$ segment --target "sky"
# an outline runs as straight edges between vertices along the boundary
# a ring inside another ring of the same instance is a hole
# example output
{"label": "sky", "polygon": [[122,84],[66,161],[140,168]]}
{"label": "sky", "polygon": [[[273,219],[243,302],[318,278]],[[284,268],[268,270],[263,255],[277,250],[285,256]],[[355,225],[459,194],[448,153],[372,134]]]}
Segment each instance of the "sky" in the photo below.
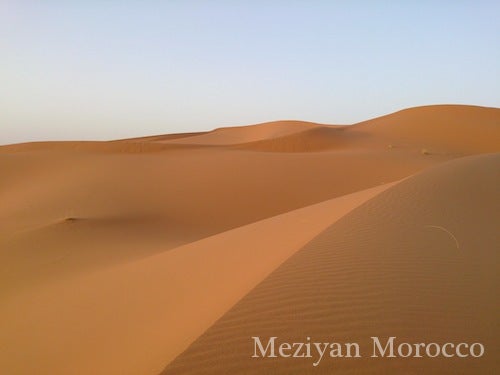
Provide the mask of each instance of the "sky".
{"label": "sky", "polygon": [[158,134],[208,130],[218,127],[244,125],[283,119],[293,119],[332,124],[350,124],[410,107],[432,104],[466,104],[500,107],[500,1],[416,1],[333,1],[307,0],[200,1],[182,0],[158,1],[0,0],[0,144],[45,140],[104,140]]}

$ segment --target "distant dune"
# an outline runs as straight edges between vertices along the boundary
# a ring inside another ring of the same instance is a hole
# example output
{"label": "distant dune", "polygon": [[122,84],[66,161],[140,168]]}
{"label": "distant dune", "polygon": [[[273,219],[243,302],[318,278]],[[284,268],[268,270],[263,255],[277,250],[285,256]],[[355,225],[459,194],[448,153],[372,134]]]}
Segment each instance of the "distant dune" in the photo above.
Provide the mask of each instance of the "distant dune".
{"label": "distant dune", "polygon": [[[11,374],[330,374],[430,373],[435,374],[492,374],[500,371],[496,354],[500,348],[498,325],[498,224],[500,220],[500,109],[453,105],[442,105],[413,108],[353,125],[327,125],[296,121],[282,121],[239,127],[221,128],[209,132],[150,136],[105,142],[39,142],[0,146],[0,373]],[[408,342],[482,342],[487,350],[482,358],[392,358],[326,359],[317,367],[302,358],[253,358],[252,336],[277,336],[293,340],[313,339],[355,342],[368,349],[370,336],[396,336]]]}

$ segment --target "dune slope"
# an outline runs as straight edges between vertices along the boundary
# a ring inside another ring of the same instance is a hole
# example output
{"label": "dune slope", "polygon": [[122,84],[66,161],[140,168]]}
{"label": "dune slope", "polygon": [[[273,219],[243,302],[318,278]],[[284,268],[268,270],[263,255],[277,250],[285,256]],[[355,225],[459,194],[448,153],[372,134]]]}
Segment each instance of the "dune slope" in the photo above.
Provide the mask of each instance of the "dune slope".
{"label": "dune slope", "polygon": [[[0,357],[0,367],[9,373],[68,374],[76,367],[81,373],[111,375],[158,373],[166,363],[177,355],[261,280],[292,254],[325,228],[354,208],[392,185],[388,184],[324,202],[235,229],[141,260],[61,279],[17,294],[6,299],[0,310],[0,337],[6,344]],[[31,361],[22,361],[23,356],[29,356]]]}
{"label": "dune slope", "polygon": [[[498,220],[498,153],[500,149],[500,109],[449,105],[413,108],[350,126],[333,126],[297,121],[282,121],[239,127],[220,128],[209,132],[160,135],[104,142],[39,142],[0,146],[0,374],[114,374],[203,373],[289,373],[294,365],[301,374],[310,372],[310,361],[249,361],[250,335],[312,336],[363,342],[373,335],[395,335],[414,340],[484,340],[489,353],[498,350],[498,330],[493,318],[496,300],[492,291],[498,272],[492,245],[499,242],[493,227]],[[319,373],[338,368],[341,373],[386,373],[391,370],[408,373],[485,372],[496,367],[490,354],[477,362],[437,361],[329,361],[314,369]]]}
{"label": "dune slope", "polygon": [[[444,164],[409,178],[374,198],[332,225],[283,264],[252,291],[166,368],[163,374],[297,374],[338,372],[346,374],[401,373],[465,374],[492,373],[499,369],[496,354],[499,348],[497,321],[498,304],[497,291],[498,239],[497,224],[500,220],[497,188],[500,182],[500,154],[460,159]],[[327,358],[317,367],[313,367],[311,359],[291,358],[251,358],[253,348],[252,335],[266,339],[276,335],[285,342],[304,342],[307,336],[318,342],[358,342],[364,352],[364,358]],[[482,342],[487,348],[486,356],[478,359],[444,358],[371,358],[371,335],[383,338],[395,336],[402,342]]]}
{"label": "dune slope", "polygon": [[5,183],[0,186],[0,295],[68,274],[80,272],[143,257],[289,211],[403,178],[410,174],[442,161],[441,157],[427,157],[404,152],[372,149],[325,153],[271,153],[243,150],[207,149],[173,150],[157,153],[121,153],[94,151],[45,150],[0,154],[0,176]]}
{"label": "dune slope", "polygon": [[452,153],[473,154],[479,152],[499,152],[500,142],[500,109],[475,106],[457,105],[433,105],[411,108],[356,124],[349,128],[350,132],[362,134],[366,136],[374,136],[396,147],[415,147],[426,150],[430,153]]}

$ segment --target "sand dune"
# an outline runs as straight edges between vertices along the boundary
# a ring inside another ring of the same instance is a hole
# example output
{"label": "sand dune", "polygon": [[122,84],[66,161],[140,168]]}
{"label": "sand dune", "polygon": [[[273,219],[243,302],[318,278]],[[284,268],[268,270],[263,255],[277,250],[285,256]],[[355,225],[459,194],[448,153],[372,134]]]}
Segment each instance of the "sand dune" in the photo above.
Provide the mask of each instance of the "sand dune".
{"label": "sand dune", "polygon": [[408,109],[357,124],[349,128],[352,132],[379,137],[391,142],[394,147],[419,146],[426,149],[432,153],[441,153],[452,152],[468,154],[490,152],[497,152],[500,144],[500,137],[498,129],[500,125],[500,109],[472,106],[450,105],[435,105]]}
{"label": "sand dune", "polygon": [[[340,372],[357,374],[388,373],[488,373],[496,364],[496,353],[499,348],[498,332],[492,328],[496,325],[498,308],[497,293],[498,235],[499,207],[490,203],[497,201],[500,176],[490,171],[500,169],[500,158],[498,154],[454,161],[421,173],[398,184],[347,215],[324,231],[265,279],[193,344],[165,370],[163,374],[219,374],[250,373],[295,374]],[[370,352],[370,336],[386,337],[395,336],[405,342],[481,342],[491,349],[485,357],[474,361],[459,359],[355,359],[331,359],[315,369],[310,359],[251,359],[253,351],[252,336],[285,338],[285,342],[301,342],[309,335],[320,342],[331,342],[333,336],[337,342],[358,342]],[[446,231],[436,230],[436,226],[445,228],[456,236],[459,246]]]}
{"label": "sand dune", "polygon": [[497,152],[500,141],[498,130],[500,123],[500,110],[496,108],[490,108],[450,105],[437,105],[432,106],[413,108],[350,126],[327,126],[321,125],[299,132],[259,140],[241,145],[242,148],[260,151],[291,152],[306,152],[326,150],[341,150],[361,148],[382,148],[414,150],[431,154],[445,155],[450,154],[471,154],[479,152]]}
{"label": "sand dune", "polygon": [[178,133],[162,135],[151,136],[131,138],[118,140],[113,142],[121,143],[126,142],[160,142],[169,141],[174,139],[187,138],[194,136],[200,136],[209,132],[194,132],[192,133]]}
{"label": "sand dune", "polygon": [[207,133],[204,133],[198,136],[194,136],[187,138],[178,138],[168,142],[170,143],[184,143],[202,145],[230,145],[239,144],[280,137],[301,132],[308,129],[313,128],[320,125],[314,123],[299,121],[278,121],[266,123],[246,126],[219,128]]}
{"label": "sand dune", "polygon": [[0,294],[69,273],[80,272],[150,255],[218,233],[299,208],[396,180],[439,162],[440,158],[416,156],[402,151],[356,150],[336,154],[320,153],[295,154],[281,153],[258,153],[246,150],[193,149],[156,153],[125,153],[61,150],[57,151],[45,150],[0,154],[3,177],[9,184],[1,188],[0,217],[0,278],[1,282]]}
{"label": "sand dune", "polygon": [[160,142],[154,142],[138,139],[136,140],[100,141],[71,141],[49,142],[33,142],[10,145],[0,146],[0,153],[6,153],[10,154],[22,152],[36,152],[43,151],[52,153],[68,151],[74,153],[82,152],[83,153],[116,153],[120,154],[149,153],[156,153],[161,151],[182,150],[188,150],[202,147],[199,145],[195,147],[191,145],[177,144],[164,144]]}
{"label": "sand dune", "polygon": [[[491,354],[499,349],[494,286],[498,284],[494,226],[498,220],[498,153],[500,149],[500,109],[465,106],[433,106],[413,108],[350,126],[333,126],[296,121],[286,121],[217,129],[210,132],[161,135],[104,142],[37,142],[0,146],[0,343],[0,374],[76,374],[241,373],[310,373],[309,361],[249,361],[249,335],[313,336],[363,342],[372,335],[393,335],[418,340],[483,340]],[[366,373],[486,373],[497,365],[490,354],[479,360],[349,361],[325,362],[313,372]]]}
{"label": "sand dune", "polygon": [[345,150],[354,145],[357,137],[352,137],[347,131],[348,127],[338,126],[319,126],[292,134],[250,142],[241,145],[237,148],[257,151],[280,152],[309,152],[331,150]]}
{"label": "sand dune", "polygon": [[[2,358],[4,368],[21,373],[37,371],[40,362],[54,374],[68,374],[76,367],[90,374],[135,374],[159,372],[164,364],[175,356],[278,265],[322,230],[354,208],[390,186],[390,184],[351,194],[261,221],[210,237],[146,259],[73,278],[67,277],[8,299],[8,306],[0,309],[2,338],[10,342],[6,357]],[[28,347],[34,362],[19,361],[19,357]],[[53,345],[47,346],[46,341],[49,336]],[[97,334],[100,338],[99,342],[94,341]],[[25,311],[21,317],[17,311]]]}

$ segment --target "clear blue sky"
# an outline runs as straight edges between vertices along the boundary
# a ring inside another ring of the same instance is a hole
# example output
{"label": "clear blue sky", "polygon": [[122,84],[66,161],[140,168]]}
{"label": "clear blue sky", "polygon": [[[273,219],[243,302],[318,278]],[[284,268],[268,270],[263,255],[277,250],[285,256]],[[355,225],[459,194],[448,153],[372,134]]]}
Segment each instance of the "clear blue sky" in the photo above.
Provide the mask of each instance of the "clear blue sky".
{"label": "clear blue sky", "polygon": [[241,125],[281,119],[297,119],[336,124],[352,123],[413,106],[441,103],[455,103],[500,107],[500,6],[498,1],[410,1],[298,1],[294,0],[212,1],[105,1],[7,0],[0,3],[0,144],[36,140],[61,139],[109,139],[142,135],[204,130],[222,126]]}

